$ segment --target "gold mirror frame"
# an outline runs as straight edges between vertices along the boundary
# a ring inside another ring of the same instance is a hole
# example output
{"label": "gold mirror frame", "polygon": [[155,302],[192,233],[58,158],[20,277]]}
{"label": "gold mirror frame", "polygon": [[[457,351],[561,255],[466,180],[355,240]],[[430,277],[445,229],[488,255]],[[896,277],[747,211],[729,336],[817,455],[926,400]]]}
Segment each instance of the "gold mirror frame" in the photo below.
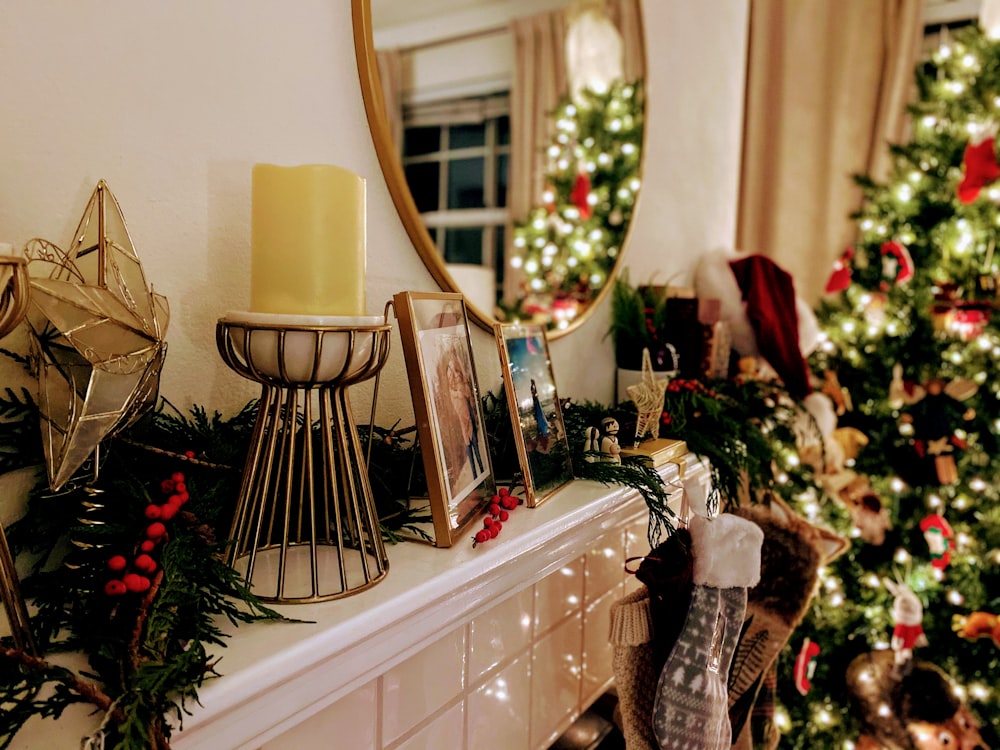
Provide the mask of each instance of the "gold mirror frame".
{"label": "gold mirror frame", "polygon": [[[377,157],[395,207],[413,245],[425,266],[441,289],[446,292],[463,292],[448,272],[421,218],[407,183],[386,116],[375,50],[370,0],[351,0],[353,29],[357,64],[366,114]],[[563,328],[547,328],[547,339],[553,340],[572,332],[587,320],[609,292],[622,268],[642,194],[641,189],[636,197],[636,203],[613,270],[606,282],[582,312]],[[466,307],[474,322],[483,329],[492,333],[497,318],[473,305],[467,298]],[[641,150],[645,154],[648,128],[643,128]],[[648,71],[648,62],[644,66]]]}

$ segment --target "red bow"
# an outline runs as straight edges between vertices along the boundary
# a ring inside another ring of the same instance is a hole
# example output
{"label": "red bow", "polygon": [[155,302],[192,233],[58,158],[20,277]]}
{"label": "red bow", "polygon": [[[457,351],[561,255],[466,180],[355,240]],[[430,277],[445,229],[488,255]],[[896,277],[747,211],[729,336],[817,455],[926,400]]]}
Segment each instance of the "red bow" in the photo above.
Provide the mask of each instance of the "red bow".
{"label": "red bow", "polygon": [[996,181],[1000,176],[1000,167],[997,163],[994,145],[994,138],[990,136],[975,144],[971,142],[966,146],[963,159],[964,173],[963,178],[957,187],[957,194],[960,201],[964,204],[970,204],[975,201],[983,187]]}

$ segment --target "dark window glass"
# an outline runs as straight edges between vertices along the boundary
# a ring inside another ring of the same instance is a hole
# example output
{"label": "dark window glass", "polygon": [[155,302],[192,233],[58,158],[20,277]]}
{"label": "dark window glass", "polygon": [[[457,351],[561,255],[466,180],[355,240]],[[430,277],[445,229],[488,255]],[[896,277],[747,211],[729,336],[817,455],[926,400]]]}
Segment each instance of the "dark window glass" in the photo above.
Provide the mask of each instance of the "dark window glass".
{"label": "dark window glass", "polygon": [[496,178],[497,182],[496,191],[496,207],[507,207],[508,168],[509,158],[506,154],[497,155],[496,170]]}
{"label": "dark window glass", "polygon": [[484,208],[484,158],[470,158],[451,161],[448,165],[448,190],[447,209]]}
{"label": "dark window glass", "polygon": [[405,168],[406,180],[413,196],[418,212],[423,213],[439,209],[438,200],[440,173],[440,166],[437,162],[409,164]]}
{"label": "dark window glass", "polygon": [[449,130],[449,150],[453,150],[472,147],[480,147],[485,145],[485,135],[486,127],[484,123],[477,124],[451,126]]}
{"label": "dark window glass", "polygon": [[508,116],[502,116],[497,119],[497,143],[501,145],[506,145],[510,143],[510,120]]}
{"label": "dark window glass", "polygon": [[431,127],[413,127],[405,129],[403,156],[417,156],[432,153],[440,150],[441,128],[437,126]]}
{"label": "dark window glass", "polygon": [[483,228],[450,228],[446,230],[444,257],[447,263],[460,263],[482,265]]}

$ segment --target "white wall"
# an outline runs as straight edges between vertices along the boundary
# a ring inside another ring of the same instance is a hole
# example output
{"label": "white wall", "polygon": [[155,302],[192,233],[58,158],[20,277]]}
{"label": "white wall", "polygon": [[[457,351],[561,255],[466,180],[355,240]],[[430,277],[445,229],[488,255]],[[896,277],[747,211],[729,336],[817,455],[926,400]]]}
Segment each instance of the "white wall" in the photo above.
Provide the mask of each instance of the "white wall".
{"label": "white wall", "polygon": [[[432,280],[412,250],[385,188],[368,132],[356,69],[349,0],[203,0],[199,2],[140,3],[129,0],[14,0],[0,4],[0,37],[5,59],[0,84],[0,240],[21,244],[38,235],[66,246],[97,180],[106,179],[120,202],[149,279],[170,301],[172,312],[161,393],[181,409],[197,403],[229,414],[258,392],[255,386],[226,369],[215,352],[214,321],[228,310],[247,308],[249,289],[250,172],[254,162],[339,164],[368,177],[368,309],[374,315],[395,290],[433,290]],[[646,0],[644,7],[649,34],[648,129],[644,186],[626,260],[634,279],[686,271],[697,253],[733,241],[748,0]],[[552,344],[561,394],[609,402],[614,386],[606,303],[579,331]],[[409,411],[402,358],[398,346],[389,360],[380,399],[380,423]],[[492,388],[498,371],[491,339],[475,332],[482,386]],[[19,376],[17,368],[0,361],[0,386]],[[25,336],[17,333],[2,343],[7,348],[21,348]]]}

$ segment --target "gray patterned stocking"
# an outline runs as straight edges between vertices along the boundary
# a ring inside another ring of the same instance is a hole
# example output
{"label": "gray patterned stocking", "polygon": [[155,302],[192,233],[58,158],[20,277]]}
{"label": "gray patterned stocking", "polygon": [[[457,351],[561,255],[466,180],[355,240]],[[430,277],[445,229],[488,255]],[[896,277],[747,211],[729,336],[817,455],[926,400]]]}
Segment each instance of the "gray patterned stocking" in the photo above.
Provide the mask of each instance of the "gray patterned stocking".
{"label": "gray patterned stocking", "polygon": [[764,533],[753,523],[728,513],[711,520],[695,517],[691,523],[693,567],[693,592],[684,625],[662,669],[656,691],[653,714],[653,731],[661,750],[730,750],[732,733],[728,712],[728,674],[746,612],[748,587],[756,584],[760,574],[760,553]]}
{"label": "gray patterned stocking", "polygon": [[706,586],[696,586],[684,628],[661,673],[654,710],[654,731],[662,750],[729,750],[732,738],[728,712],[727,677],[745,613],[747,592],[745,588],[720,589]]}

